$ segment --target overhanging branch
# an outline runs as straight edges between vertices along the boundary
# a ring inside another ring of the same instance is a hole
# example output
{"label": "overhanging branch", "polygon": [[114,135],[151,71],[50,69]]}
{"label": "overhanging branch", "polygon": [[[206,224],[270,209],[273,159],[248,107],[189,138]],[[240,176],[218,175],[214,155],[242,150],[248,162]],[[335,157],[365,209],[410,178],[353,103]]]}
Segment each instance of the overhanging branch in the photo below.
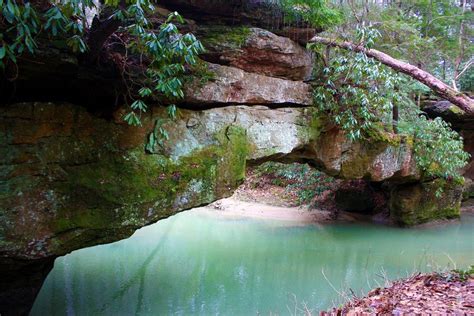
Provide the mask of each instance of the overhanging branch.
{"label": "overhanging branch", "polygon": [[374,49],[369,49],[361,45],[359,45],[346,41],[338,41],[331,39],[315,36],[309,42],[325,45],[331,47],[336,47],[352,51],[364,53],[367,56],[375,59],[398,72],[405,74],[422,83],[429,87],[435,94],[444,99],[449,101],[460,108],[470,116],[474,116],[474,100],[467,95],[457,91],[440,80],[431,74],[415,66],[403,61],[394,58],[389,55]]}

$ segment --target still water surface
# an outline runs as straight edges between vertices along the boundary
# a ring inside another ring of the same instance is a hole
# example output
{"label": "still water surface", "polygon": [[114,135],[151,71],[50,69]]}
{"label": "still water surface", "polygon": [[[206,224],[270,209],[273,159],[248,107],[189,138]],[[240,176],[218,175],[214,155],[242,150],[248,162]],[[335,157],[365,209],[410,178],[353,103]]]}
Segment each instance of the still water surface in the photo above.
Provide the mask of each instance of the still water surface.
{"label": "still water surface", "polygon": [[366,224],[341,224],[313,225],[265,220],[222,217],[215,213],[190,210],[137,231],[131,238],[116,243],[79,250],[57,260],[34,305],[31,315],[268,315],[272,314],[287,315],[294,314],[295,298],[301,308],[302,301],[315,311],[328,308],[341,301],[341,297],[335,290],[352,288],[358,295],[384,282],[384,277],[395,278],[405,276],[415,270],[427,270],[456,263],[458,267],[466,267],[474,263],[474,216],[465,216],[462,222],[434,228],[416,229],[402,229]]}

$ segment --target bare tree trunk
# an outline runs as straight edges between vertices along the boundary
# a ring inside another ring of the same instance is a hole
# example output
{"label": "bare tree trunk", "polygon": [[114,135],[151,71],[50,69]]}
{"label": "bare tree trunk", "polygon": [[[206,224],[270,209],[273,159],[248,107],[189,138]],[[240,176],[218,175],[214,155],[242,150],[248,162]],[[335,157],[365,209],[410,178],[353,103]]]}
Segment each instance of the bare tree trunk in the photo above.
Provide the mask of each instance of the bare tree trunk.
{"label": "bare tree trunk", "polygon": [[117,31],[122,24],[122,22],[114,17],[113,16],[101,21],[96,15],[93,20],[89,34],[87,42],[89,50],[87,58],[92,62],[97,61],[104,44],[111,35]]}
{"label": "bare tree trunk", "polygon": [[461,64],[464,57],[465,48],[464,45],[465,28],[464,17],[465,12],[466,8],[466,0],[461,0],[461,1],[460,5],[462,9],[462,13],[463,17],[461,19],[459,29],[458,43],[459,47],[459,53],[455,61],[454,73],[453,80],[453,86],[456,90],[457,89],[456,85],[456,81],[459,76],[459,74],[461,70]]}
{"label": "bare tree trunk", "polygon": [[394,104],[392,111],[392,124],[393,132],[397,134],[398,134],[398,128],[399,114],[399,110],[398,105]]}
{"label": "bare tree trunk", "polygon": [[425,37],[429,36],[428,35],[428,33],[429,27],[432,22],[432,17],[433,5],[433,1],[431,0],[430,1],[429,5],[427,21],[425,29]]}
{"label": "bare tree trunk", "polygon": [[[95,62],[99,57],[104,44],[110,36],[116,32],[122,24],[122,22],[112,14],[103,20],[97,15],[93,18],[92,23],[87,40],[87,44],[89,49],[88,55],[87,57],[90,62]],[[126,7],[126,0],[120,0],[119,4],[119,8],[123,11]]]}
{"label": "bare tree trunk", "polygon": [[385,65],[390,67],[396,71],[403,73],[424,84],[430,88],[435,94],[444,99],[449,101],[463,110],[470,116],[474,116],[474,99],[472,99],[467,95],[459,92],[429,73],[415,66],[403,61],[394,58],[389,55],[377,50],[365,48],[364,46],[354,44],[354,43],[346,41],[338,41],[326,38],[315,36],[310,41],[310,42],[322,44],[328,46],[337,47],[348,50],[363,53],[369,57],[373,58]]}
{"label": "bare tree trunk", "polygon": [[446,60],[447,59],[443,58],[443,62],[441,63],[443,63],[442,74],[442,79],[445,80],[446,80]]}

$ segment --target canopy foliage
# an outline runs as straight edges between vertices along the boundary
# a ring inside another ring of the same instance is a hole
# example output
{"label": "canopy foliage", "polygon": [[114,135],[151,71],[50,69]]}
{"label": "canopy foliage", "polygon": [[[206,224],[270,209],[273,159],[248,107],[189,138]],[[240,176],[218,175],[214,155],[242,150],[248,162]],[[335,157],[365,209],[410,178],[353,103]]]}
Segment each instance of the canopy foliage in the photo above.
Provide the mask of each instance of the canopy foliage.
{"label": "canopy foliage", "polygon": [[[419,100],[423,96],[429,94],[429,90],[426,86],[402,76],[361,52],[321,45],[311,45],[318,57],[314,79],[315,103],[331,122],[345,130],[348,137],[352,140],[367,138],[379,132],[394,132],[403,134],[413,140],[416,162],[427,177],[441,177],[449,180],[462,178],[459,170],[467,164],[469,156],[464,150],[463,140],[442,118],[430,119],[422,111]],[[469,42],[471,31],[467,22],[473,15],[466,8],[467,4],[465,0],[457,1],[443,0],[438,2],[417,0],[415,1],[337,1],[337,6],[332,2],[333,8],[338,8],[344,17],[339,24],[327,30],[324,35],[331,38],[347,41],[369,48],[376,48],[433,73],[449,84],[453,84],[453,89],[470,87],[471,61],[473,49]]]}
{"label": "canopy foliage", "polygon": [[[193,34],[181,34],[176,23],[183,24],[185,20],[174,11],[157,26],[148,18],[155,9],[150,0],[119,1],[113,0],[100,4],[92,0],[37,1],[0,0],[0,10],[2,18],[0,22],[0,67],[4,68],[9,64],[16,63],[18,57],[25,53],[34,54],[40,44],[47,45],[57,43],[61,46],[66,46],[74,53],[82,54],[89,63],[94,64],[100,56],[105,43],[114,35],[126,60],[122,66],[122,75],[126,76],[127,85],[138,86],[138,94],[132,89],[127,89],[125,100],[131,103],[131,110],[124,118],[130,125],[140,125],[140,115],[147,111],[146,99],[165,100],[168,104],[183,97],[183,77],[186,71],[185,67],[197,64],[197,55],[205,49]],[[172,104],[169,108],[170,116],[174,116],[177,108]]]}

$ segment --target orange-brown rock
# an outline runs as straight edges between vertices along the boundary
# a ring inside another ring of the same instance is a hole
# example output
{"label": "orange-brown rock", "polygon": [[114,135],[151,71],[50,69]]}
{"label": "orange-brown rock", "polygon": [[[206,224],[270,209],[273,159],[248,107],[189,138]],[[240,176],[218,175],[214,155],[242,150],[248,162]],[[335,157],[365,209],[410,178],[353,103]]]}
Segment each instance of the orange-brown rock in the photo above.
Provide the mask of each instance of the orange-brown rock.
{"label": "orange-brown rock", "polygon": [[304,80],[309,79],[311,75],[313,62],[311,53],[295,42],[286,37],[278,36],[269,31],[258,28],[243,28],[215,27],[200,30],[203,35],[200,38],[208,51],[202,57],[211,62],[238,68],[248,72],[286,79],[295,80]]}
{"label": "orange-brown rock", "polygon": [[270,77],[253,73],[249,73],[237,68],[213,64],[209,64],[209,71],[214,72],[214,78],[203,84],[198,79],[192,84],[187,86],[185,90],[185,102],[199,108],[199,107],[209,105],[268,105],[273,107],[289,105],[298,106],[308,106],[312,104],[312,91],[311,86],[303,82]]}

